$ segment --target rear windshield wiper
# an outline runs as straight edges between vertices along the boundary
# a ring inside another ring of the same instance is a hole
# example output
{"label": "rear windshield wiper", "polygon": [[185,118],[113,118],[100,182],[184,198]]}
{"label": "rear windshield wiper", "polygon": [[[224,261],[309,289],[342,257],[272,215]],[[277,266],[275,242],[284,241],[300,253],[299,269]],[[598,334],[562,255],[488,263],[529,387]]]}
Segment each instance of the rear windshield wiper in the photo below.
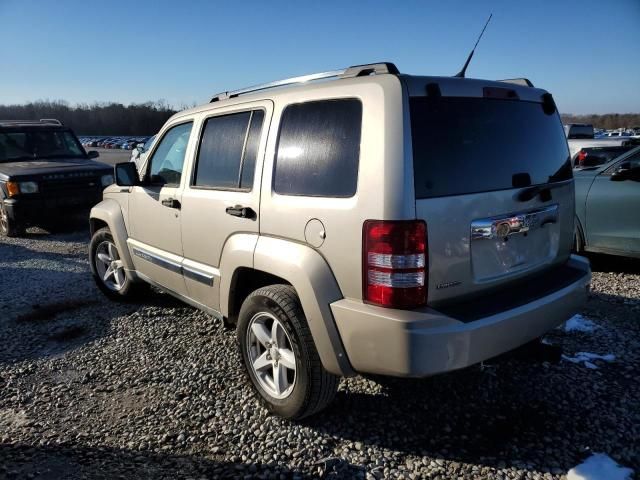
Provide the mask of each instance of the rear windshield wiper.
{"label": "rear windshield wiper", "polygon": [[566,181],[533,186],[529,187],[523,189],[514,196],[517,201],[525,202],[530,200],[534,198],[539,195],[542,201],[547,201],[551,200],[551,189],[562,187],[572,180],[566,180]]}

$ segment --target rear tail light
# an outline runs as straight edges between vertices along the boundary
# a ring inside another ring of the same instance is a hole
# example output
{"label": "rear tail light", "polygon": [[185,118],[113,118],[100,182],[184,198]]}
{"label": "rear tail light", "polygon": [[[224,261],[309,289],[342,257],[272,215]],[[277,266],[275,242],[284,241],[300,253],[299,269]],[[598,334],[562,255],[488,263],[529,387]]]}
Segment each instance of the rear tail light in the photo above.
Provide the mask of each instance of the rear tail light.
{"label": "rear tail light", "polygon": [[363,300],[368,303],[394,308],[414,308],[426,304],[427,294],[427,248],[426,225],[424,221],[388,221],[366,220],[363,229]]}
{"label": "rear tail light", "polygon": [[588,153],[583,150],[580,150],[577,157],[578,163],[579,166],[583,166],[584,161],[588,154]]}

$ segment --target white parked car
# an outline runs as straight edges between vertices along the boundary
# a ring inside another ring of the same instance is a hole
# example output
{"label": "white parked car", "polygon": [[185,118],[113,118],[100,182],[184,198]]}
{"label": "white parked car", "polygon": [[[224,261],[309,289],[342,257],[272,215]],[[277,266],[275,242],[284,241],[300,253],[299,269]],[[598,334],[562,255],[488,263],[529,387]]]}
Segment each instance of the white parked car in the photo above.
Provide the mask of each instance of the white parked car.
{"label": "white parked car", "polygon": [[139,143],[136,147],[132,149],[132,153],[130,161],[135,163],[139,172],[145,164],[147,156],[147,154],[151,147],[155,139],[155,135],[150,137],[143,143]]}

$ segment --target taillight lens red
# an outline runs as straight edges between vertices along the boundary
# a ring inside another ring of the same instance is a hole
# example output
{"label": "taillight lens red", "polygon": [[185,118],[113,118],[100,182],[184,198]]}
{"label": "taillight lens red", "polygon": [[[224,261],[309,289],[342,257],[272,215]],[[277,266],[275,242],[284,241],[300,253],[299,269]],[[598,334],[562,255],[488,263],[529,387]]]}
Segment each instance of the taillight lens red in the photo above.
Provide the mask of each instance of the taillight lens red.
{"label": "taillight lens red", "polygon": [[363,229],[363,300],[368,303],[395,308],[414,308],[426,304],[427,296],[427,239],[425,222],[420,220],[404,221],[388,221],[366,220]]}
{"label": "taillight lens red", "polygon": [[578,163],[581,167],[582,166],[584,161],[588,154],[584,150],[580,150],[577,157]]}

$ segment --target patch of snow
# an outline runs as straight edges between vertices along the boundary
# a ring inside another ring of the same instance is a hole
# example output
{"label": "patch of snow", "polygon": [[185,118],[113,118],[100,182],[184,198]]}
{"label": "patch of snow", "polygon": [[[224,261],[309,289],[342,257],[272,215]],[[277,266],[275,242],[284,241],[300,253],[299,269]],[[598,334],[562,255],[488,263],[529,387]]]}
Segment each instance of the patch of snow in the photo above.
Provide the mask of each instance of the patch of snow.
{"label": "patch of snow", "polygon": [[567,475],[567,480],[630,480],[634,472],[632,469],[622,467],[607,455],[602,453],[595,453],[585,460],[584,462],[570,470]]}
{"label": "patch of snow", "polygon": [[584,366],[590,369],[596,369],[598,368],[596,364],[591,361],[594,360],[603,360],[607,362],[613,362],[615,359],[615,355],[611,354],[601,355],[593,353],[587,352],[577,352],[574,357],[571,357],[566,355],[562,355],[563,359],[576,364],[580,363],[584,363]]}
{"label": "patch of snow", "polygon": [[563,330],[566,332],[577,331],[590,333],[599,328],[598,325],[591,320],[579,314],[576,314],[564,323]]}

